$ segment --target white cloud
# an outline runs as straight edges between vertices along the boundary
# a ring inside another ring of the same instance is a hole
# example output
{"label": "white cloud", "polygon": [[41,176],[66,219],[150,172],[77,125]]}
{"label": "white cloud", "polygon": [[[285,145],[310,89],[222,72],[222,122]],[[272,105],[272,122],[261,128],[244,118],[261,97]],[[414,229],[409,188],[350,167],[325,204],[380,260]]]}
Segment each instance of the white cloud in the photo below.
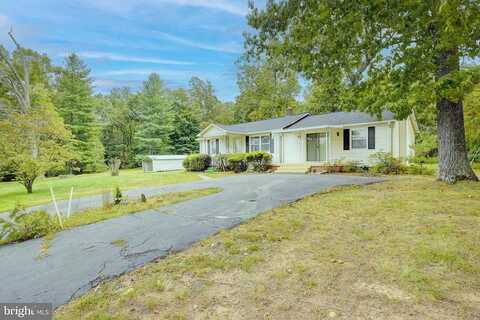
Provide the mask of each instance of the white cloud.
{"label": "white cloud", "polygon": [[155,73],[159,75],[162,79],[169,80],[187,80],[194,76],[198,76],[202,78],[211,79],[217,79],[224,78],[225,75],[217,72],[213,72],[201,70],[183,70],[161,69],[154,69],[147,68],[143,69],[119,69],[106,71],[99,73],[97,73],[93,76],[97,79],[101,79],[110,78],[118,79],[133,80],[140,77],[146,79],[149,74]]}
{"label": "white cloud", "polygon": [[106,71],[101,73],[98,75],[107,77],[112,76],[119,76],[123,77],[127,76],[147,76],[152,73],[156,73],[161,76],[174,77],[184,77],[191,73],[191,71],[172,70],[164,69],[121,69],[117,70]]}
{"label": "white cloud", "polygon": [[[200,7],[217,10],[224,11],[236,15],[243,16],[247,14],[246,6],[240,6],[234,3],[234,1],[230,0],[222,1],[224,0],[161,0],[160,2],[170,3],[175,5],[182,6]],[[242,1],[242,2],[246,4],[246,1]]]}
{"label": "white cloud", "polygon": [[92,59],[102,59],[114,61],[139,62],[156,64],[175,65],[190,65],[195,64],[192,62],[163,59],[144,57],[125,55],[121,55],[110,53],[90,51],[83,52],[79,52],[78,55],[83,58]]}
{"label": "white cloud", "polygon": [[120,14],[125,14],[147,5],[157,7],[160,5],[166,5],[183,6],[204,8],[209,9],[226,12],[234,15],[243,16],[247,13],[246,1],[240,1],[244,5],[240,5],[231,0],[139,0],[135,1],[129,0],[87,0],[85,1],[78,1],[78,3],[83,3],[87,2],[92,6],[105,11],[114,12]]}
{"label": "white cloud", "polygon": [[216,45],[214,44],[208,44],[190,40],[163,32],[155,32],[154,34],[162,38],[175,43],[183,45],[207,50],[223,52],[232,53],[241,53],[242,49],[241,45],[237,43],[233,42],[229,43]]}

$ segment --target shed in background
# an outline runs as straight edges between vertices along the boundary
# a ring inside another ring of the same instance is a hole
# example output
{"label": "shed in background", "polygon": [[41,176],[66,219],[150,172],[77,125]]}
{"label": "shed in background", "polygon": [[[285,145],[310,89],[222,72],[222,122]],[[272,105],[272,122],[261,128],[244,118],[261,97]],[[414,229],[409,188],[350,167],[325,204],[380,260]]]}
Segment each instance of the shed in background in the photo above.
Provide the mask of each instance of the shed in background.
{"label": "shed in background", "polygon": [[144,172],[154,172],[165,171],[182,170],[183,168],[182,161],[188,156],[184,155],[150,155],[146,156],[142,162],[142,167]]}

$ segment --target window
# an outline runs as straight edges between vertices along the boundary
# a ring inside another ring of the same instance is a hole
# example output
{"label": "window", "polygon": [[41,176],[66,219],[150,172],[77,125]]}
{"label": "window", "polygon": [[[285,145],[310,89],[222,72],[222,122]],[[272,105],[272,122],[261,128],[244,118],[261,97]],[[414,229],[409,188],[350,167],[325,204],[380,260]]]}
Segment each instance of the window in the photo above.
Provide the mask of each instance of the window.
{"label": "window", "polygon": [[261,150],[266,152],[270,152],[270,136],[262,136],[261,139]]}
{"label": "window", "polygon": [[270,152],[270,148],[271,140],[269,135],[265,135],[267,136],[260,136],[250,137],[250,151],[259,151]]}
{"label": "window", "polygon": [[352,129],[351,132],[351,145],[352,149],[363,149],[367,148],[367,132],[366,128],[361,128],[363,129]]}
{"label": "window", "polygon": [[260,149],[260,137],[251,137],[250,142],[250,151],[259,151]]}

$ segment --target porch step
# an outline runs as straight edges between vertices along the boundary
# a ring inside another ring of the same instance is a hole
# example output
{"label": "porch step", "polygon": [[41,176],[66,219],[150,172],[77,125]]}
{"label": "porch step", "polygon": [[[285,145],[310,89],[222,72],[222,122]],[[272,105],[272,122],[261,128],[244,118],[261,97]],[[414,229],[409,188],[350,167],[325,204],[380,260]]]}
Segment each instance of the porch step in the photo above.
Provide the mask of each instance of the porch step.
{"label": "porch step", "polygon": [[275,172],[278,173],[309,173],[310,171],[310,167],[312,167],[308,164],[281,164]]}

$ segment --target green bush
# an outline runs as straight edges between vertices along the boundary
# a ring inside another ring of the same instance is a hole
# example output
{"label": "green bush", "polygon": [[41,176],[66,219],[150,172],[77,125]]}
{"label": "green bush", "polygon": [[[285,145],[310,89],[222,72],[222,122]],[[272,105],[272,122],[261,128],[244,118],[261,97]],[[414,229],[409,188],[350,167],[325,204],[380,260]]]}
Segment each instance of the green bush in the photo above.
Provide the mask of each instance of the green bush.
{"label": "green bush", "polygon": [[348,161],[343,164],[342,172],[352,173],[359,172],[363,172],[362,163],[358,161]]}
{"label": "green bush", "polygon": [[272,156],[272,155],[266,152],[262,151],[252,151],[254,152],[247,153],[245,157],[247,164],[251,166],[255,172],[264,172],[269,168],[267,167],[271,164]]}
{"label": "green bush", "polygon": [[246,159],[246,154],[244,153],[232,153],[227,156],[227,159],[228,167],[236,173],[238,173],[243,172],[247,170],[248,166]]}
{"label": "green bush", "polygon": [[408,166],[406,172],[407,174],[418,175],[433,175],[435,174],[435,170],[422,165],[414,164],[412,164]]}
{"label": "green bush", "polygon": [[227,154],[218,154],[220,155],[216,155],[212,160],[212,164],[218,171],[222,171],[224,172],[229,170],[228,163],[228,158]]}
{"label": "green bush", "polygon": [[402,161],[392,156],[391,154],[383,152],[378,152],[371,155],[370,157],[374,163],[374,166],[371,167],[369,171],[375,174],[402,174],[407,172],[407,168],[402,162]]}
{"label": "green bush", "polygon": [[211,162],[211,158],[209,155],[205,154],[191,154],[184,159],[183,163],[183,167],[188,171],[204,171],[210,166]]}
{"label": "green bush", "polygon": [[417,156],[416,156],[412,157],[411,157],[410,161],[417,164],[434,164],[438,163],[438,158],[436,157]]}
{"label": "green bush", "polygon": [[0,218],[0,224],[1,228],[0,235],[0,239],[4,242],[24,241],[30,239],[38,238],[46,235],[51,232],[58,230],[58,226],[55,220],[45,211],[40,211],[28,213],[22,209],[16,209],[10,214],[9,219]]}

